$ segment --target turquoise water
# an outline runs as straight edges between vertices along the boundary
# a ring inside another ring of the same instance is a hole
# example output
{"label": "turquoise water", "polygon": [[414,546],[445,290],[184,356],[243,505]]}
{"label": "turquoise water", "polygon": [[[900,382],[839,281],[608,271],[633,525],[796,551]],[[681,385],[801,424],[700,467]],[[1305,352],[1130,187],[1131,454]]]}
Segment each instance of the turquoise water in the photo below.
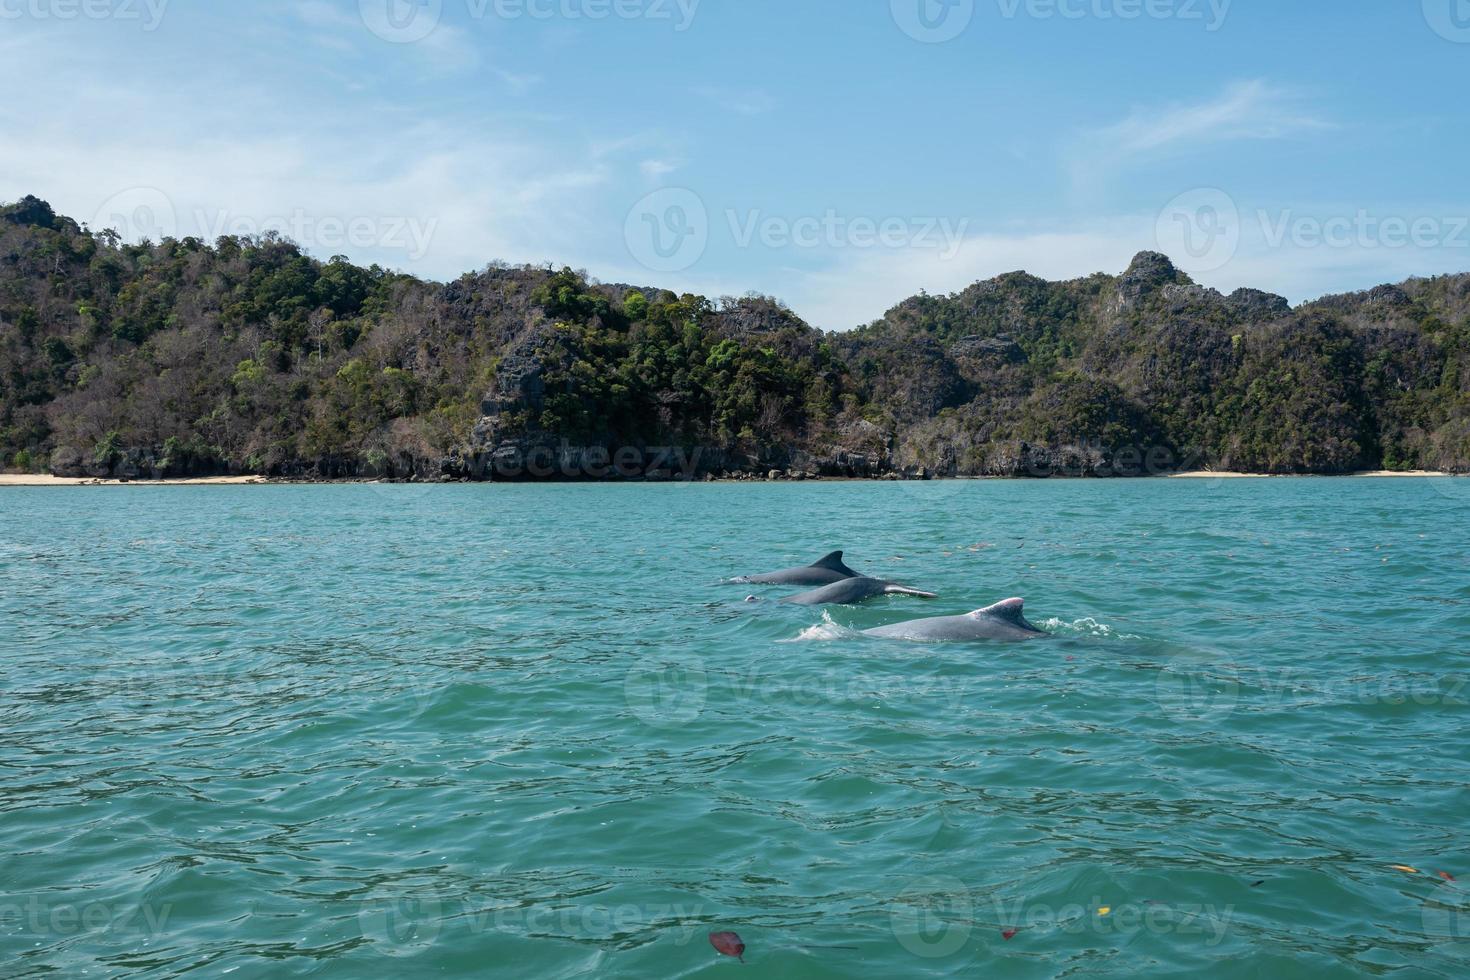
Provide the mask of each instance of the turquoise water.
{"label": "turquoise water", "polygon": [[[0,976],[604,976],[919,977],[1465,975],[1470,971],[1470,551],[1470,484],[1428,480],[1246,480],[1117,482],[596,486],[133,487],[0,490],[0,615],[9,641],[3,649]],[[854,567],[940,592],[937,602],[889,597],[863,609],[824,611],[743,601],[752,590],[720,579],[805,562],[839,547]],[[969,610],[1017,594],[1053,639],[1018,645],[915,645],[858,637],[854,628]],[[715,953],[705,936],[726,929],[744,938],[747,967]]]}

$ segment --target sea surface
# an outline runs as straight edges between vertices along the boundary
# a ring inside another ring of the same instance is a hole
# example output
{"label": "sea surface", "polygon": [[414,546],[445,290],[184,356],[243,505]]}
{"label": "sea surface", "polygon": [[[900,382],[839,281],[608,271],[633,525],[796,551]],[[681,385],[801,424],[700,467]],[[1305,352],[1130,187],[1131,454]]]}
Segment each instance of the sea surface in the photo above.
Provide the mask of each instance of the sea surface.
{"label": "sea surface", "polygon": [[[0,488],[0,977],[496,977],[1467,977],[1470,956],[1470,480],[1252,480],[589,486],[258,486]],[[806,563],[840,547],[853,567],[941,593],[828,611],[777,604],[783,590],[725,583],[729,577]],[[869,639],[855,630],[914,617],[965,612],[1014,595],[1052,638],[1027,643],[926,645]],[[742,937],[745,965],[715,952],[707,935],[727,930]]]}

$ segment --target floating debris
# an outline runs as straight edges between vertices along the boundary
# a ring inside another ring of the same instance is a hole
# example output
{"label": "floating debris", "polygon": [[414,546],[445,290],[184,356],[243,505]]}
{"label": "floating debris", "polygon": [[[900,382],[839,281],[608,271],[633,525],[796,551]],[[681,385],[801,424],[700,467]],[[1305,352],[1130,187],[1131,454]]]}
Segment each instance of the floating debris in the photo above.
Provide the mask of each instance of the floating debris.
{"label": "floating debris", "polygon": [[1436,875],[1447,882],[1456,882],[1457,880],[1454,876],[1444,871],[1439,871]]}
{"label": "floating debris", "polygon": [[1420,873],[1419,869],[1406,865],[1394,864],[1388,866],[1389,868],[1403,872],[1407,874],[1418,874]]}
{"label": "floating debris", "polygon": [[746,947],[740,937],[735,932],[720,932],[709,934],[709,940],[711,944],[720,954],[736,958],[743,963],[743,957]]}
{"label": "floating debris", "polygon": [[1013,929],[1002,930],[1002,936],[1004,940],[1008,941],[1014,938],[1019,930]]}

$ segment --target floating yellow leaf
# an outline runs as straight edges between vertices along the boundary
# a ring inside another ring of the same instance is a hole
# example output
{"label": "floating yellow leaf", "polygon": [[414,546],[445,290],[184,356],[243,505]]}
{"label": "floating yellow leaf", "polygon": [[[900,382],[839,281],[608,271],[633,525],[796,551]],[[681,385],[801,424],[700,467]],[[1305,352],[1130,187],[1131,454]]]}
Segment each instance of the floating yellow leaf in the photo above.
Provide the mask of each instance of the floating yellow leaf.
{"label": "floating yellow leaf", "polygon": [[1419,874],[1419,869],[1409,866],[1396,864],[1388,866],[1392,869],[1401,871],[1410,874]]}
{"label": "floating yellow leaf", "polygon": [[1103,906],[1098,909],[1098,914],[1101,916],[1106,916],[1110,914],[1111,910],[1111,906]]}

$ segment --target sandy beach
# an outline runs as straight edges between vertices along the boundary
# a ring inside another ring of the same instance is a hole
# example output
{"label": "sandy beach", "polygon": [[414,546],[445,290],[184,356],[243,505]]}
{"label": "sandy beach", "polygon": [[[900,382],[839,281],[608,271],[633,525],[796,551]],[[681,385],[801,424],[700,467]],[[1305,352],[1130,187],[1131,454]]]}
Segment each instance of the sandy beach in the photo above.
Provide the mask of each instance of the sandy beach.
{"label": "sandy beach", "polygon": [[122,481],[114,479],[82,478],[68,478],[37,474],[0,474],[0,486],[54,487],[59,486],[103,486],[142,485],[151,486],[226,485],[263,484],[273,482],[260,476],[239,476],[155,481],[151,480],[136,480]]}
{"label": "sandy beach", "polygon": [[[1274,479],[1298,477],[1302,475],[1268,474],[1260,474],[1226,471],[1191,471],[1168,475],[1172,479]],[[1346,474],[1333,474],[1325,478],[1348,477],[1394,478],[1429,478],[1448,477],[1453,475],[1444,472],[1419,470],[1411,471],[1385,471],[1381,470]]]}

